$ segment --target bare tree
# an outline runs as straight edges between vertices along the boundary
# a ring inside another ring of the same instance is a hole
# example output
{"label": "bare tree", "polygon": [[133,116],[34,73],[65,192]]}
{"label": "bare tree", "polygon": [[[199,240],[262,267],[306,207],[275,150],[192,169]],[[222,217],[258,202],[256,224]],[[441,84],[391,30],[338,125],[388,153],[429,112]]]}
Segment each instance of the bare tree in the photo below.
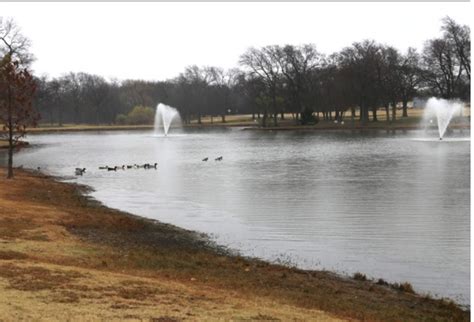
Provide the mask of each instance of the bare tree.
{"label": "bare tree", "polygon": [[456,54],[455,49],[448,40],[442,38],[438,38],[427,41],[423,50],[423,62],[424,66],[423,77],[428,86],[434,89],[437,94],[446,99],[454,98],[457,94],[457,92],[462,81],[463,68]]}
{"label": "bare tree", "polygon": [[442,29],[444,32],[444,39],[448,40],[454,44],[455,50],[461,65],[467,73],[467,76],[470,80],[470,61],[471,51],[470,44],[471,46],[470,35],[470,30],[469,26],[465,25],[460,25],[448,16],[443,19],[443,24]]}
{"label": "bare tree", "polygon": [[38,115],[32,107],[32,101],[36,87],[35,81],[26,68],[20,66],[19,61],[13,61],[10,54],[6,54],[0,62],[0,124],[3,124],[3,128],[0,133],[7,138],[9,143],[8,154],[8,171],[7,178],[13,178],[13,151],[18,142],[26,133],[27,126],[36,125],[36,120],[38,119]]}
{"label": "bare tree", "polygon": [[27,66],[34,60],[33,56],[29,51],[31,44],[30,40],[22,34],[20,28],[16,24],[13,19],[9,18],[8,19],[0,16],[0,52],[1,56],[5,56],[8,54],[10,55],[12,60],[17,62],[22,65]]}
{"label": "bare tree", "polygon": [[310,90],[317,90],[314,88],[310,89],[310,79],[321,65],[321,56],[317,51],[315,45],[311,44],[299,46],[287,45],[283,47],[275,47],[277,54],[277,63],[280,65],[281,71],[285,78],[285,88],[287,89],[288,99],[291,103],[293,112],[300,113],[305,112],[304,115],[313,113],[313,109],[311,105],[311,98],[309,100]]}
{"label": "bare tree", "polygon": [[221,68],[212,66],[204,68],[205,73],[207,73],[209,81],[209,85],[214,86],[216,90],[217,102],[223,123],[225,123],[225,116],[228,110],[231,106],[231,100],[230,102],[232,88],[235,86],[238,80],[238,76],[240,71],[236,69],[225,70]]}
{"label": "bare tree", "polygon": [[381,47],[374,41],[366,40],[359,43],[355,43],[350,47],[343,49],[339,55],[339,63],[344,74],[350,80],[352,89],[354,93],[356,104],[360,109],[360,120],[363,126],[368,120],[369,110],[371,107],[373,111],[377,107],[378,99],[378,76],[376,67],[380,58],[380,53]]}
{"label": "bare tree", "polygon": [[[277,96],[278,87],[281,77],[281,66],[277,63],[278,55],[278,46],[267,46],[260,49],[252,48],[248,49],[240,58],[240,64],[248,68],[251,74],[260,78],[261,78],[267,90],[267,95],[270,97],[272,110],[274,117],[274,125],[277,126],[277,115],[278,111]],[[265,128],[268,115],[268,110],[265,106],[264,110],[262,124]]]}

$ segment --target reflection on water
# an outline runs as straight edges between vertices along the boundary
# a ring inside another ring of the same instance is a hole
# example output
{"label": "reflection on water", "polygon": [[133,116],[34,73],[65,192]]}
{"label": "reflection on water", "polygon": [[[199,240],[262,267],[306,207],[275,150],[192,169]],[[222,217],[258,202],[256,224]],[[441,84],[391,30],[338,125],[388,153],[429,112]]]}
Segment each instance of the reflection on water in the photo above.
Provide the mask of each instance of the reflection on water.
{"label": "reflection on water", "polygon": [[[413,140],[408,134],[294,133],[257,133],[234,130],[218,132],[196,132],[165,137],[154,137],[148,133],[127,132],[98,134],[87,133],[75,134],[40,135],[29,138],[32,143],[41,143],[42,147],[24,150],[17,155],[17,164],[43,168],[55,175],[74,175],[74,167],[87,167],[86,175],[73,180],[95,187],[93,196],[110,206],[187,228],[208,233],[219,242],[239,250],[244,254],[273,260],[284,259],[305,268],[323,268],[351,274],[358,271],[391,281],[410,281],[418,291],[450,297],[462,303],[469,303],[470,143],[459,139],[441,143],[436,140]],[[98,166],[159,162],[158,170],[141,169],[110,172],[99,170]],[[223,155],[224,161],[215,163],[214,158]],[[200,161],[209,156],[209,162]]]}

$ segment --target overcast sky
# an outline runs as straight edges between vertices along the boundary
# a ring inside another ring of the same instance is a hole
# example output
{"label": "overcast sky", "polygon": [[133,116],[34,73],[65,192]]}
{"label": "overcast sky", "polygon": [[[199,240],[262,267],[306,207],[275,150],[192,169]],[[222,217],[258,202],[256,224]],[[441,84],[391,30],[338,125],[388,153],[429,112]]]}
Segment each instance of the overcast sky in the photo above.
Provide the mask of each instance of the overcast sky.
{"label": "overcast sky", "polygon": [[248,47],[275,44],[291,44],[314,43],[321,52],[328,54],[339,50],[353,42],[369,38],[384,43],[392,45],[405,52],[409,46],[421,49],[425,40],[439,36],[442,17],[448,15],[463,24],[468,24],[472,7],[471,3],[28,3],[0,3],[0,13],[4,16],[13,17],[24,33],[33,43],[31,50],[37,59],[33,65],[36,75],[46,74],[55,77],[70,71],[99,74],[108,78],[162,80],[177,76],[188,65],[209,65],[230,68],[237,66],[239,57]]}

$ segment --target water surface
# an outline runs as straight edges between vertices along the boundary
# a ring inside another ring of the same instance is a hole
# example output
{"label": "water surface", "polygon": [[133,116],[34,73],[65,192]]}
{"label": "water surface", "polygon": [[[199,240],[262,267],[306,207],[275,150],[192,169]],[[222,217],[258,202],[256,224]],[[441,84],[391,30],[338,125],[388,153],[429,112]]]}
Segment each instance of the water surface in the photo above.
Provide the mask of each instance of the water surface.
{"label": "water surface", "polygon": [[[167,137],[155,137],[149,132],[131,132],[72,133],[30,136],[29,140],[38,148],[25,149],[16,155],[16,163],[31,167],[39,167],[55,175],[73,176],[75,167],[87,167],[86,175],[71,180],[94,187],[93,196],[108,206],[125,210],[143,216],[210,234],[217,242],[237,250],[243,254],[288,262],[304,268],[333,270],[349,274],[360,271],[369,276],[395,282],[410,281],[417,291],[450,298],[466,305],[469,301],[470,279],[469,237],[470,227],[470,149],[468,140],[448,139],[441,142],[428,136],[420,140],[420,134],[388,134],[384,132],[360,133],[291,133],[242,131],[234,129],[223,131],[172,133]],[[137,169],[113,172],[99,170],[98,166],[151,163],[159,163],[158,170]],[[223,156],[223,162],[213,161],[217,156]],[[200,161],[209,156],[209,162]]]}

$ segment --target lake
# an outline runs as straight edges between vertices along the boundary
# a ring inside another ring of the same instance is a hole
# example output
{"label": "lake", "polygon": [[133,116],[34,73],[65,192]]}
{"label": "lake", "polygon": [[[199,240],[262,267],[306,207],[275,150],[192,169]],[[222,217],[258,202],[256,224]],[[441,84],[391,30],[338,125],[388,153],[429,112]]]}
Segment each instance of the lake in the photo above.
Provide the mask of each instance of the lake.
{"label": "lake", "polygon": [[[90,194],[108,206],[189,229],[206,233],[218,243],[247,255],[290,264],[309,269],[325,269],[347,274],[361,272],[372,278],[382,278],[391,282],[410,282],[416,291],[453,299],[462,304],[469,304],[470,297],[470,131],[464,131],[465,139],[436,140],[436,134],[413,131],[405,133],[369,132],[267,132],[231,129],[225,130],[173,132],[167,137],[155,137],[149,132],[131,132],[71,133],[29,136],[28,140],[37,147],[22,150],[15,157],[16,164],[41,169],[53,175],[69,176],[68,180],[91,186],[96,190]],[[98,170],[98,166],[140,164],[158,162],[158,169],[132,169],[115,171]],[[81,177],[74,177],[75,167],[85,167],[88,171]],[[222,161],[213,161],[217,156],[224,156]],[[209,162],[200,161],[209,156]]]}

